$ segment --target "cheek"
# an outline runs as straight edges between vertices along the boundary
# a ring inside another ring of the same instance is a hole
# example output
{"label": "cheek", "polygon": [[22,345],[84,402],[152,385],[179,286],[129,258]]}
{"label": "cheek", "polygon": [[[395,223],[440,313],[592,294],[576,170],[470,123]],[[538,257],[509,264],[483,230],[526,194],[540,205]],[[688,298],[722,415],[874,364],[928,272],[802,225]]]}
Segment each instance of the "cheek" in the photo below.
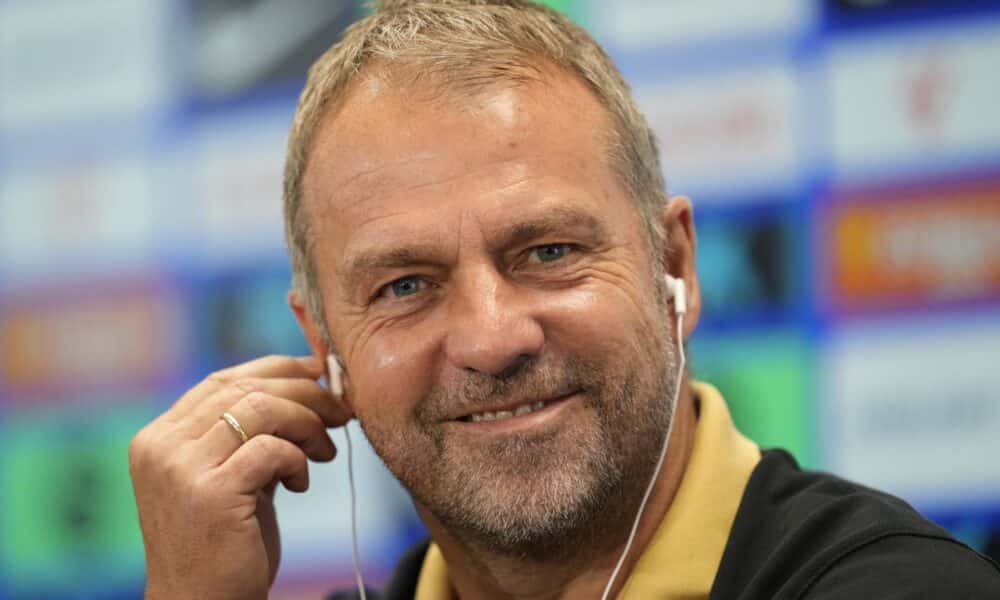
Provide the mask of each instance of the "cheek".
{"label": "cheek", "polygon": [[367,340],[363,348],[353,356],[352,383],[355,396],[352,400],[355,411],[360,419],[375,423],[402,422],[417,407],[430,388],[432,381],[432,351],[425,339],[413,332],[387,331],[379,333]]}
{"label": "cheek", "polygon": [[642,337],[638,333],[658,325],[650,308],[631,294],[619,288],[609,289],[582,289],[578,288],[561,293],[547,302],[545,316],[550,341],[570,352],[609,357],[617,353],[642,351]]}

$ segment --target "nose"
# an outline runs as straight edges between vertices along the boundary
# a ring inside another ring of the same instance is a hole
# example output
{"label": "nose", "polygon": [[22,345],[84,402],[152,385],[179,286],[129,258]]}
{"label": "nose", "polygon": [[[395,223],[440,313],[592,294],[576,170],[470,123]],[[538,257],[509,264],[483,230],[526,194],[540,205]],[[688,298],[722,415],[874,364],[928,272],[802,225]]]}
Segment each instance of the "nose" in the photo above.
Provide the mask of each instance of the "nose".
{"label": "nose", "polygon": [[501,377],[515,370],[528,359],[538,354],[544,343],[544,331],[532,314],[530,303],[524,293],[508,282],[493,268],[485,267],[453,282],[449,307],[449,328],[445,345],[447,360],[455,368]]}

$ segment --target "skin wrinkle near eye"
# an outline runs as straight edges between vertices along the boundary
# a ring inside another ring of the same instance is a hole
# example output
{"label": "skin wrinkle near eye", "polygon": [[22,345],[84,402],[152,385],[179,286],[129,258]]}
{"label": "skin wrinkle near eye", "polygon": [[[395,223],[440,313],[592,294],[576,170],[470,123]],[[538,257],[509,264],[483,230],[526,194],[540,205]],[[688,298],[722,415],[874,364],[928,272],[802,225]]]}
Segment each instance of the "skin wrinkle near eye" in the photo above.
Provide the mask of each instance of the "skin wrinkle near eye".
{"label": "skin wrinkle near eye", "polygon": [[[399,248],[376,247],[358,251],[344,260],[345,266],[341,271],[341,283],[347,297],[357,297],[356,290],[377,277],[376,272],[420,266],[446,267],[446,261],[438,247],[432,244],[423,243]],[[592,215],[579,208],[567,206],[556,206],[546,209],[547,213],[500,228],[496,234],[490,236],[489,244],[494,247],[490,253],[499,254],[501,248],[517,247],[548,235],[558,236],[560,232],[577,228],[586,229],[594,246],[602,246],[609,237],[606,226]],[[567,234],[568,238],[577,239],[579,235]]]}
{"label": "skin wrinkle near eye", "polygon": [[[568,286],[584,292],[595,285],[599,281],[612,283],[614,290],[622,291],[635,287],[636,282],[627,277],[628,269],[623,268],[622,257],[605,256],[594,263],[586,266],[584,270],[571,276],[572,281],[564,282],[559,287]],[[407,323],[416,311],[408,311],[404,314],[379,314],[372,318],[364,318],[360,331],[352,330],[350,337],[357,343],[362,345],[375,334],[386,328],[390,328],[401,323]],[[638,312],[644,308],[635,303],[632,295],[622,292],[622,298],[626,301]],[[607,253],[631,246],[627,244],[620,244],[606,250]]]}
{"label": "skin wrinkle near eye", "polygon": [[[589,254],[590,260],[582,264],[576,264],[572,257],[533,266],[543,274],[535,278],[531,273],[515,278],[519,281],[525,278],[534,287],[541,289],[554,289],[575,286],[585,286],[584,281],[588,279],[613,283],[616,288],[632,287],[630,281],[617,272],[621,264],[621,257],[616,258],[610,255],[616,251],[630,247],[626,244],[620,244],[615,246],[588,252],[576,250],[579,255]],[[376,313],[376,318],[383,318],[387,320],[383,325],[392,325],[405,320],[421,310],[423,306],[400,304],[405,312],[392,312]],[[558,271],[560,264],[567,261],[571,263],[567,268],[571,271]],[[626,300],[631,301],[631,296],[625,295]],[[578,260],[584,260],[589,257],[581,256]],[[399,302],[407,303],[407,299],[403,298]],[[553,273],[551,277],[546,277],[548,273]],[[435,285],[431,281],[427,285]]]}

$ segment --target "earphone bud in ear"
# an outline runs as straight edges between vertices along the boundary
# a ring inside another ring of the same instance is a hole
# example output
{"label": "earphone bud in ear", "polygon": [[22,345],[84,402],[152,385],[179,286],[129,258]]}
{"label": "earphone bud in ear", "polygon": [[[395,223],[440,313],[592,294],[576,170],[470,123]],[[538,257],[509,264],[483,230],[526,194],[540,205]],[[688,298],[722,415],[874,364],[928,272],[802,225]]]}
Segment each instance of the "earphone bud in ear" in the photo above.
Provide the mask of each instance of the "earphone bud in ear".
{"label": "earphone bud in ear", "polygon": [[342,377],[342,369],[337,359],[334,354],[330,353],[327,357],[327,362],[330,392],[337,396],[342,396],[344,391]]}
{"label": "earphone bud in ear", "polygon": [[670,299],[674,300],[675,314],[682,315],[686,313],[686,292],[685,283],[682,279],[674,277],[667,273],[665,277]]}

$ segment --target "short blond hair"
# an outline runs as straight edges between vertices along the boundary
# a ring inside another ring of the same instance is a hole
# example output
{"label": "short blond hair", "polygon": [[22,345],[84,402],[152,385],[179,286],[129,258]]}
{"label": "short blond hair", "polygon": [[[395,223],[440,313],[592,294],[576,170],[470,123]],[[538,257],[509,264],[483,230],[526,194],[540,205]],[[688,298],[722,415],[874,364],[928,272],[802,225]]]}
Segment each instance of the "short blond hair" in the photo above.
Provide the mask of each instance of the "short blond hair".
{"label": "short blond hair", "polygon": [[293,273],[293,285],[329,343],[327,327],[311,249],[310,223],[302,202],[302,183],[313,141],[323,117],[346,95],[348,88],[366,66],[374,62],[420,74],[445,89],[456,88],[466,90],[534,79],[550,64],[583,80],[610,116],[612,129],[608,146],[609,158],[637,207],[654,255],[662,248],[663,235],[658,216],[666,193],[655,136],[631,95],[631,90],[605,51],[585,30],[550,8],[525,0],[389,0],[375,3],[373,13],[347,28],[341,40],[324,53],[311,67],[290,129],[283,185],[285,232]]}

